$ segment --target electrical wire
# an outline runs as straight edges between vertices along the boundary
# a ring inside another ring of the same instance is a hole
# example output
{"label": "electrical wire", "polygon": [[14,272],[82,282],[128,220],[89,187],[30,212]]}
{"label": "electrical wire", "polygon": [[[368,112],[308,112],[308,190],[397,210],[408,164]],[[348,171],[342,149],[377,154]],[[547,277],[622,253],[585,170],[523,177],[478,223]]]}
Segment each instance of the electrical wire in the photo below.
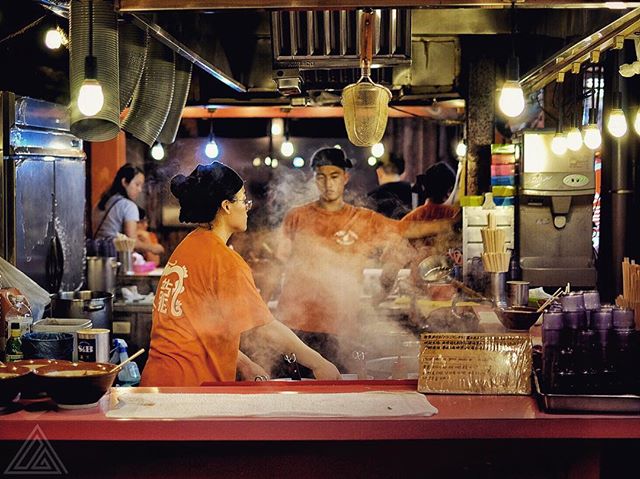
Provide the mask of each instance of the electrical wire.
{"label": "electrical wire", "polygon": [[30,29],[36,26],[44,20],[44,19],[48,16],[44,15],[17,31],[8,35],[0,40],[0,44],[13,38],[24,33]]}

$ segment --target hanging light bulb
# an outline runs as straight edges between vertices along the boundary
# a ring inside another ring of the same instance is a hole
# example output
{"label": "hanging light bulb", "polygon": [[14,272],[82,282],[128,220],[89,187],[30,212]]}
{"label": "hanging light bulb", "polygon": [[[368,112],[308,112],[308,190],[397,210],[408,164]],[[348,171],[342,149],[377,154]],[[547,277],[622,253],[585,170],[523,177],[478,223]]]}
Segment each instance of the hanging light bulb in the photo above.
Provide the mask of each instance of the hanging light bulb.
{"label": "hanging light bulb", "polygon": [[558,156],[561,156],[565,154],[567,150],[567,141],[565,136],[562,132],[557,132],[554,136],[551,143],[551,149],[554,154]]}
{"label": "hanging light bulb", "polygon": [[569,149],[573,151],[577,151],[581,149],[583,143],[582,138],[580,130],[576,127],[573,127],[568,130],[566,137],[566,144]]}
{"label": "hanging light bulb", "polygon": [[385,149],[383,143],[375,143],[371,148],[371,153],[375,158],[379,158],[383,156],[385,151]]}
{"label": "hanging light bulb", "polygon": [[271,134],[275,136],[280,136],[283,134],[284,130],[284,120],[281,118],[273,118],[271,121]]}
{"label": "hanging light bulb", "polygon": [[500,92],[499,103],[500,110],[508,117],[513,118],[518,117],[524,111],[525,105],[525,101],[523,92],[519,82],[512,80],[506,80]]}
{"label": "hanging light bulb", "polygon": [[164,148],[160,142],[156,142],[151,149],[150,153],[151,153],[152,158],[158,161],[162,160],[164,158],[165,154]]}
{"label": "hanging light bulb", "polygon": [[279,162],[277,158],[275,158],[271,160],[271,166],[272,168],[276,168],[278,166]]}
{"label": "hanging light bulb", "polygon": [[519,59],[516,55],[515,48],[516,16],[515,1],[513,1],[511,7],[510,15],[511,27],[511,55],[507,62],[506,79],[502,87],[499,98],[499,108],[507,117],[512,118],[518,117],[524,111],[525,105],[524,95],[519,80]]}
{"label": "hanging light bulb", "polygon": [[262,162],[261,158],[259,157],[255,157],[252,163],[254,167],[258,167],[261,166]]}
{"label": "hanging light bulb", "polygon": [[295,151],[294,146],[291,141],[287,139],[282,143],[281,148],[281,153],[286,157],[290,157],[294,152]]}
{"label": "hanging light bulb", "polygon": [[217,158],[219,154],[219,149],[214,137],[213,130],[213,123],[210,119],[210,129],[209,138],[207,143],[205,147],[205,154],[208,158],[213,159]]}
{"label": "hanging light bulb", "polygon": [[79,91],[77,102],[79,111],[85,116],[89,117],[94,116],[101,111],[104,104],[104,94],[100,83],[95,79],[86,78],[83,82]]}
{"label": "hanging light bulb", "polygon": [[461,158],[466,156],[467,152],[467,146],[464,140],[465,139],[461,139],[457,145],[456,148],[456,155]]}
{"label": "hanging light bulb", "polygon": [[376,165],[378,160],[377,159],[375,156],[369,156],[367,162],[370,166],[374,166]]}
{"label": "hanging light bulb", "polygon": [[64,42],[64,38],[61,29],[58,27],[49,29],[46,33],[44,41],[47,48],[52,50],[56,50],[60,48]]}
{"label": "hanging light bulb", "polygon": [[289,123],[286,119],[284,122],[285,137],[285,141],[281,145],[281,152],[283,156],[287,158],[293,155],[294,151],[295,151],[294,146],[290,140],[289,131]]}
{"label": "hanging light bulb", "polygon": [[305,163],[303,158],[298,156],[293,159],[293,166],[297,168],[299,168],[303,167]]}
{"label": "hanging light bulb", "polygon": [[620,138],[624,136],[627,131],[627,124],[625,116],[623,110],[619,108],[615,108],[611,110],[607,124],[607,128],[610,134],[616,138]]}
{"label": "hanging light bulb", "polygon": [[85,78],[78,93],[77,104],[79,111],[85,116],[89,117],[94,116],[101,111],[104,104],[104,96],[101,85],[97,79],[97,62],[96,58],[93,54],[93,3],[91,0],[88,7],[89,19],[89,53],[85,58],[85,66],[84,68]]}
{"label": "hanging light bulb", "polygon": [[634,129],[637,134],[640,135],[640,110],[637,111],[634,121]]}
{"label": "hanging light bulb", "polygon": [[212,139],[208,141],[205,147],[205,154],[208,158],[213,159],[217,158],[219,154],[219,149],[217,144],[213,138]]}
{"label": "hanging light bulb", "polygon": [[264,160],[264,164],[267,166],[271,166],[272,160],[270,156],[266,156]]}
{"label": "hanging light bulb", "polygon": [[584,143],[589,149],[594,150],[598,149],[601,145],[602,141],[600,130],[596,124],[589,124],[583,128],[584,138]]}

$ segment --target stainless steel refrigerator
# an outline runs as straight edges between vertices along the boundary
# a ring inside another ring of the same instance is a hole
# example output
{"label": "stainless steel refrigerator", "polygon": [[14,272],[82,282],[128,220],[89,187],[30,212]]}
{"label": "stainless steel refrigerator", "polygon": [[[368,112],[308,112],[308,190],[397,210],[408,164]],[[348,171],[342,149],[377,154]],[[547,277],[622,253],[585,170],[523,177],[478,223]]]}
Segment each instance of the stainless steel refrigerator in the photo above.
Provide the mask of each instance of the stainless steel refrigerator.
{"label": "stainless steel refrigerator", "polygon": [[85,221],[85,156],[81,141],[69,132],[69,116],[67,107],[31,98],[18,96],[10,92],[0,92],[1,170],[0,194],[2,201],[1,218],[0,254],[50,293],[79,289],[83,285]]}

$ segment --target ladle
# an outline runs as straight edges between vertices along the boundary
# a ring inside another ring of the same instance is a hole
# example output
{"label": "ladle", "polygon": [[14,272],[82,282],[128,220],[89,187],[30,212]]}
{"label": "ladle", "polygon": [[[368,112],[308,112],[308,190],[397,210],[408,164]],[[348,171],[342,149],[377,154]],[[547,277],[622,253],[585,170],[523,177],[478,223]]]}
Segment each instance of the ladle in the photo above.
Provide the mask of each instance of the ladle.
{"label": "ladle", "polygon": [[119,371],[125,365],[143,353],[146,349],[142,348],[141,349],[129,357],[129,358],[113,368],[109,371],[111,373],[117,371]]}
{"label": "ladle", "polygon": [[421,279],[426,283],[445,282],[461,290],[472,297],[482,300],[488,300],[483,295],[470,288],[460,281],[457,280],[452,277],[452,269],[447,263],[447,259],[443,256],[437,257],[429,257],[420,262],[418,266],[418,273]]}

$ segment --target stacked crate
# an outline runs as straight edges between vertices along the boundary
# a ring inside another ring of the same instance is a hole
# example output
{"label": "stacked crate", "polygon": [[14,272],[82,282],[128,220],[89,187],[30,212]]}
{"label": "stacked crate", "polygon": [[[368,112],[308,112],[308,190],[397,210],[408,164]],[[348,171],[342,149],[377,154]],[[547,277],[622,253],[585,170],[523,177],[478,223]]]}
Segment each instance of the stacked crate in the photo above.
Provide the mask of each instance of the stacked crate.
{"label": "stacked crate", "polygon": [[497,206],[511,206],[515,205],[516,185],[516,145],[510,144],[491,144],[491,184],[494,201]]}

